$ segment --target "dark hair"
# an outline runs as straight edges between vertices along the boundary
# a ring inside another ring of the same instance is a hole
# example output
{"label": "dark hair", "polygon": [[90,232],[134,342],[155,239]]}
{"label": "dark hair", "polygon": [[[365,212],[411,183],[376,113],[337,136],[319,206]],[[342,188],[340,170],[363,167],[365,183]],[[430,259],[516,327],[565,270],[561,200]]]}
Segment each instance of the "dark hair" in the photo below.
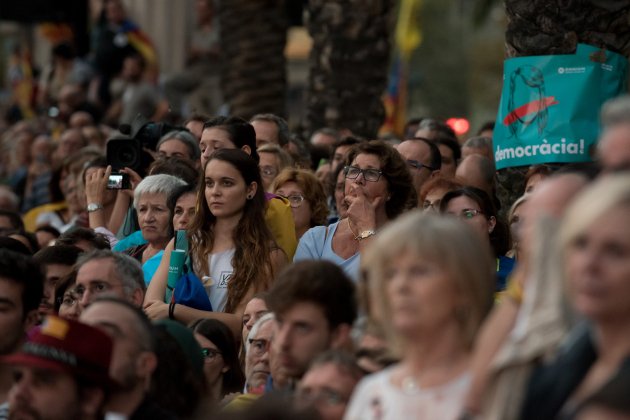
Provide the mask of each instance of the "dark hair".
{"label": "dark hair", "polygon": [[355,137],[351,136],[347,136],[342,138],[337,142],[336,142],[333,148],[333,156],[335,151],[335,150],[340,147],[347,146],[352,146],[365,142],[365,140]]}
{"label": "dark hair", "polygon": [[385,205],[386,214],[389,219],[393,219],[402,213],[405,209],[417,206],[417,199],[415,190],[412,183],[411,176],[406,163],[395,149],[391,145],[379,140],[374,140],[366,142],[362,142],[353,146],[346,161],[351,163],[359,154],[369,154],[377,156],[381,164],[381,170],[388,184],[388,190],[390,198]]}
{"label": "dark hair", "polygon": [[290,133],[287,122],[282,118],[274,114],[268,113],[262,114],[256,114],[250,119],[250,123],[257,121],[264,121],[272,123],[276,125],[278,132],[278,144],[282,147],[286,146],[289,142],[290,137]]}
{"label": "dark hair", "polygon": [[237,149],[242,149],[243,146],[248,146],[251,151],[250,155],[255,161],[257,165],[259,162],[259,157],[256,150],[256,134],[252,125],[243,119],[238,117],[230,117],[218,116],[212,118],[204,123],[203,130],[211,128],[216,128],[221,129],[228,133],[231,141]]}
{"label": "dark hair", "polygon": [[158,365],[151,378],[151,387],[149,395],[159,407],[168,412],[175,413],[183,418],[191,418],[196,411],[205,391],[205,384],[201,375],[194,370],[191,362],[180,345],[164,325],[153,325],[153,334],[156,340],[156,355],[158,359]]}
{"label": "dark hair", "polygon": [[230,329],[221,321],[214,319],[199,319],[190,325],[190,330],[203,336],[214,344],[221,353],[223,359],[229,370],[223,374],[222,385],[222,397],[228,394],[236,392],[242,392],[245,381],[245,377],[240,365],[237,346],[235,338]]}
{"label": "dark hair", "polygon": [[50,234],[54,236],[56,238],[58,238],[61,234],[58,229],[57,229],[50,225],[43,225],[36,228],[35,233],[41,232],[45,232]]}
{"label": "dark hair", "polygon": [[[243,178],[246,185],[256,183],[258,187],[254,196],[246,201],[241,218],[233,233],[233,239],[235,247],[235,253],[232,261],[234,270],[228,285],[228,294],[225,312],[232,312],[239,304],[252,285],[256,292],[267,288],[273,276],[270,255],[274,241],[271,233],[264,219],[266,202],[260,173],[257,162],[249,155],[240,149],[221,149],[214,152],[206,163],[206,167],[212,160],[219,160],[228,163],[236,169]],[[194,218],[190,223],[188,238],[196,272],[207,274],[208,267],[207,260],[215,239],[214,228],[216,218],[210,211],[205,194],[205,182],[201,182],[198,187],[197,200],[197,211]]]}
{"label": "dark hair", "polygon": [[461,158],[461,148],[459,144],[456,139],[449,137],[441,136],[434,139],[433,142],[437,145],[443,145],[447,147],[452,150],[453,154],[454,163],[456,164]]}
{"label": "dark hair", "polygon": [[459,189],[447,192],[442,199],[440,206],[440,212],[445,212],[448,204],[452,200],[458,197],[468,197],[478,204],[483,215],[487,219],[494,217],[496,221],[495,227],[489,235],[490,242],[496,258],[503,255],[510,249],[510,242],[509,229],[506,224],[499,217],[495,208],[493,201],[486,192],[478,188],[469,186],[466,186]]}
{"label": "dark hair", "polygon": [[200,171],[195,166],[193,162],[189,159],[174,156],[170,157],[161,157],[151,163],[148,170],[149,175],[165,174],[174,176],[181,179],[187,183],[187,184],[196,185],[200,175]]}
{"label": "dark hair", "polygon": [[480,127],[477,132],[477,135],[482,135],[480,134],[484,131],[490,130],[494,130],[495,122],[496,121],[485,121]]}
{"label": "dark hair", "polygon": [[28,243],[27,248],[29,248],[29,252],[31,255],[39,251],[40,247],[37,238],[33,233],[23,230],[8,233],[8,235],[17,235],[21,236],[26,239]]}
{"label": "dark hair", "polygon": [[85,184],[86,180],[86,174],[88,169],[93,168],[105,168],[108,166],[106,157],[104,156],[99,156],[97,157],[92,159],[85,163],[83,167],[82,174],[81,173],[83,183]]}
{"label": "dark hair", "polygon": [[55,242],[56,245],[76,245],[78,242],[83,241],[89,242],[95,249],[110,249],[110,244],[107,237],[89,228],[78,227],[74,227],[63,233]]}
{"label": "dark hair", "polygon": [[72,245],[55,245],[53,246],[46,247],[34,254],[34,258],[42,267],[51,264],[57,264],[71,266],[77,261],[78,257],[83,251],[82,249]]}
{"label": "dark hair", "polygon": [[192,184],[187,184],[176,187],[167,198],[167,205],[171,213],[171,219],[173,215],[177,201],[178,199],[184,195],[191,193],[197,196],[197,183]]}
{"label": "dark hair", "polygon": [[336,189],[336,185],[339,174],[339,173],[343,171],[345,164],[346,163],[342,162],[335,168],[333,168],[333,170],[330,174],[329,182],[328,183],[329,191],[327,191],[328,195],[333,198],[333,205],[334,203],[334,198]]}
{"label": "dark hair", "polygon": [[55,287],[54,297],[54,310],[57,315],[61,305],[63,301],[63,297],[67,290],[75,285],[76,281],[77,270],[73,266],[73,269],[66,275],[61,278],[57,283]]}
{"label": "dark hair", "polygon": [[32,256],[32,253],[26,245],[20,241],[14,238],[7,236],[0,236],[0,248],[5,249],[28,256]]}
{"label": "dark hair", "polygon": [[64,194],[60,186],[61,176],[64,171],[68,168],[62,165],[52,171],[51,177],[48,186],[50,197],[51,203],[55,203],[66,200]]}
{"label": "dark hair", "polygon": [[44,276],[40,266],[31,256],[5,249],[0,249],[0,269],[1,277],[22,286],[22,292],[21,296],[22,304],[22,319],[24,320],[29,313],[38,308],[43,296],[43,290]]}
{"label": "dark hair", "polygon": [[24,223],[20,215],[16,212],[10,211],[8,210],[0,209],[0,216],[3,216],[8,218],[11,225],[12,229],[16,231],[20,231],[24,230]]}
{"label": "dark hair", "polygon": [[429,147],[430,151],[430,166],[432,171],[439,170],[441,167],[441,155],[439,149],[436,144],[436,143],[430,140],[423,137],[414,137],[411,139],[407,139],[404,141],[419,141],[425,143]]}
{"label": "dark hair", "polygon": [[323,260],[310,260],[296,262],[286,268],[281,272],[269,291],[266,302],[270,310],[278,315],[284,313],[296,304],[303,302],[313,303],[322,309],[331,330],[342,324],[352,325],[357,315],[356,291],[354,285],[338,265]]}

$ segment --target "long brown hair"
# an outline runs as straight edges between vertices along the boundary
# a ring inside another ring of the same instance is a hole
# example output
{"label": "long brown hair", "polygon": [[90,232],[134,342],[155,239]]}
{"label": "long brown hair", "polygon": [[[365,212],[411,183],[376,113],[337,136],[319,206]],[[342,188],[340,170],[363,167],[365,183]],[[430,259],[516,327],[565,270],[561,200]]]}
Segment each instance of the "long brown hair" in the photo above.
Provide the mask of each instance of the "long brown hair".
{"label": "long brown hair", "polygon": [[[256,162],[246,153],[239,149],[220,149],[213,154],[204,167],[204,175],[207,165],[213,160],[220,160],[228,163],[234,167],[242,176],[247,186],[256,181],[258,187],[254,196],[246,201],[240,221],[232,234],[235,250],[234,256],[232,261],[233,273],[228,284],[227,302],[225,312],[233,312],[242,300],[249,289],[253,286],[256,293],[268,288],[274,275],[271,264],[270,254],[275,245],[272,235],[267,226],[264,217],[266,203],[259,170]],[[197,210],[194,218],[191,222],[188,231],[188,237],[191,248],[194,269],[198,274],[209,275],[208,259],[214,244],[214,227],[217,219],[210,211],[205,195],[205,183],[203,179],[199,184],[197,194]]]}

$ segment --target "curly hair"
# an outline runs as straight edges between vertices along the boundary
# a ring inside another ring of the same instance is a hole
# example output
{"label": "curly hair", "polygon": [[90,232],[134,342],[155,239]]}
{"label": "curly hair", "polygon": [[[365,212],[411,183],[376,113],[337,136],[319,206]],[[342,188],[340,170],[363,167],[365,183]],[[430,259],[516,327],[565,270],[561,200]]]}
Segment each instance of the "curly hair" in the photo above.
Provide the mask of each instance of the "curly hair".
{"label": "curly hair", "polygon": [[385,206],[386,214],[389,219],[393,219],[408,209],[416,207],[417,203],[417,195],[413,186],[411,177],[406,163],[400,155],[391,145],[379,140],[366,141],[355,145],[350,151],[346,162],[352,162],[359,154],[367,154],[377,156],[381,164],[381,170],[388,184],[388,191],[391,195],[390,199],[386,202]]}
{"label": "curly hair", "polygon": [[[270,255],[276,245],[264,219],[266,203],[260,173],[256,161],[246,153],[239,149],[221,149],[216,151],[206,163],[204,170],[211,161],[220,160],[233,166],[243,178],[246,185],[256,183],[258,187],[254,196],[246,201],[240,221],[232,234],[235,250],[232,262],[233,272],[227,288],[227,300],[225,312],[233,312],[251,287],[257,292],[268,288],[274,275]],[[200,183],[197,190],[197,207],[195,216],[189,225],[188,236],[195,271],[204,275],[209,275],[209,266],[205,263],[213,248],[215,236],[214,227],[217,219],[210,211],[205,194],[205,183]]]}
{"label": "curly hair", "polygon": [[310,171],[301,169],[285,168],[278,175],[274,180],[271,189],[274,192],[287,182],[295,182],[304,193],[304,198],[308,201],[311,206],[311,214],[310,227],[326,225],[329,211],[327,204],[327,200],[323,185],[315,175]]}

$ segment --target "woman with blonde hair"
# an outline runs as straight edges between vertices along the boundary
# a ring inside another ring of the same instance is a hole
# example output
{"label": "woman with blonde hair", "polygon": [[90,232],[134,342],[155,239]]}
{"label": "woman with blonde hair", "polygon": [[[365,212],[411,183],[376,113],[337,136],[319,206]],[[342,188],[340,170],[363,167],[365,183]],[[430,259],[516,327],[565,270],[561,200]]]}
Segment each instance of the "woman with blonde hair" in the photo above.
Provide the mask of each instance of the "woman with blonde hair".
{"label": "woman with blonde hair", "polygon": [[567,212],[558,235],[561,264],[566,282],[568,298],[573,308],[585,322],[578,325],[571,335],[571,339],[551,364],[541,367],[532,375],[520,418],[573,418],[584,403],[609,382],[621,378],[629,378],[630,372],[630,258],[630,174],[608,175],[590,187],[573,202]]}
{"label": "woman with blonde hair", "polygon": [[401,358],[401,362],[367,378],[357,387],[345,419],[392,419],[411,418],[434,419],[456,419],[460,413],[470,382],[469,365],[473,340],[482,321],[491,306],[494,287],[494,263],[488,242],[483,241],[472,229],[457,219],[414,211],[384,229],[366,251],[363,268],[369,290],[370,306],[368,310],[371,317],[382,325],[388,336],[388,341]]}
{"label": "woman with blonde hair", "polygon": [[316,176],[310,171],[299,169],[286,168],[276,177],[271,187],[271,192],[286,198],[291,205],[295,226],[297,240],[309,229],[315,226],[327,225],[328,209],[326,199],[326,195],[322,184]]}

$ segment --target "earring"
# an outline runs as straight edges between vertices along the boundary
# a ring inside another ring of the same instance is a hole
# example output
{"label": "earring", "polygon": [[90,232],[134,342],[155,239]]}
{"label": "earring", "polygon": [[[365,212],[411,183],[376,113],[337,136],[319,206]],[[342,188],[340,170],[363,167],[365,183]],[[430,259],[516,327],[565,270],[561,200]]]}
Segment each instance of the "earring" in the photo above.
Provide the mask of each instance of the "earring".
{"label": "earring", "polygon": [[245,197],[249,200],[250,200],[254,197],[252,195],[248,195]]}

